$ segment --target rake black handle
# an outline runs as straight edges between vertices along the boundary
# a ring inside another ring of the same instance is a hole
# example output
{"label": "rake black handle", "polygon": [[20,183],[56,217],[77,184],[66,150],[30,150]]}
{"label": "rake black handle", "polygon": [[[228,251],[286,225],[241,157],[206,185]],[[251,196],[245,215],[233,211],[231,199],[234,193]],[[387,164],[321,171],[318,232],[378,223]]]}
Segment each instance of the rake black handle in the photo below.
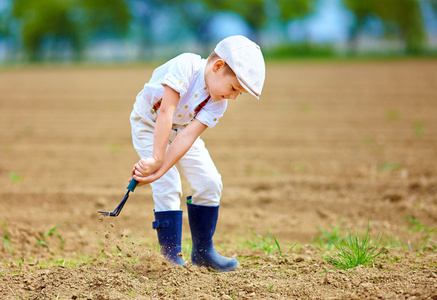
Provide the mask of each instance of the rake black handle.
{"label": "rake black handle", "polygon": [[132,179],[127,187],[128,190],[123,199],[120,203],[115,209],[115,210],[111,212],[105,211],[97,211],[101,214],[105,216],[109,216],[114,217],[118,216],[126,202],[129,196],[129,193],[134,191],[138,183],[133,177]]}

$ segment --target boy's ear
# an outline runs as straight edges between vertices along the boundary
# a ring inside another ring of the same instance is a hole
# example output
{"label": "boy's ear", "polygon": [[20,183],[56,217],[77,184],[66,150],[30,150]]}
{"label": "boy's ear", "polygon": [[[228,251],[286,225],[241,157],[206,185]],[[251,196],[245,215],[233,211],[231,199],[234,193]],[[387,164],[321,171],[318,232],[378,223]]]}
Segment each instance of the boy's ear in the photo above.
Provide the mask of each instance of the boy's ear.
{"label": "boy's ear", "polygon": [[220,59],[217,59],[214,63],[212,69],[213,72],[216,72],[223,68],[226,64],[224,60]]}

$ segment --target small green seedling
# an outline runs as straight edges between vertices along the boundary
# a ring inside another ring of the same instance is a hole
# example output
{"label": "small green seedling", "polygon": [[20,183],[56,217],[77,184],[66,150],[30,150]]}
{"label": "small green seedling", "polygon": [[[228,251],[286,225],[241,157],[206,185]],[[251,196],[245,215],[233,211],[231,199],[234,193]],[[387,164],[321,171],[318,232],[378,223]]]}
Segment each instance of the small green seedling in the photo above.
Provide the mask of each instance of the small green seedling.
{"label": "small green seedling", "polygon": [[398,109],[392,109],[388,111],[387,110],[386,115],[387,119],[392,121],[399,120],[400,118],[400,113]]}
{"label": "small green seedling", "polygon": [[271,232],[267,232],[267,238],[264,238],[263,236],[248,229],[256,238],[256,240],[254,241],[247,241],[247,243],[251,248],[255,249],[259,249],[263,250],[266,254],[273,254],[277,249],[280,254],[281,252],[280,247],[278,250],[278,245],[277,241],[275,242],[276,239],[273,239],[270,233]]}
{"label": "small green seedling", "polygon": [[336,243],[338,243],[344,240],[344,236],[340,231],[341,226],[342,222],[340,221],[334,226],[330,226],[330,229],[318,228],[318,231],[322,233],[314,239],[314,242],[318,243],[318,244],[321,248],[326,247],[326,248],[330,248]]}
{"label": "small green seedling", "polygon": [[61,248],[62,250],[64,243],[64,242],[60,234],[56,233],[56,229],[61,225],[57,225],[55,226],[45,233],[43,235],[39,241],[35,244],[35,247],[41,245],[48,248],[48,245],[46,241],[46,238],[50,236],[55,235],[57,236],[61,243],[60,249]]}
{"label": "small green seedling", "polygon": [[433,240],[430,233],[428,233],[424,238],[421,244],[418,249],[420,252],[429,251],[435,252],[437,249],[437,242]]}
{"label": "small green seedling", "polygon": [[[275,236],[267,232],[267,237],[265,238],[261,235],[252,231],[248,228],[248,231],[252,233],[256,238],[256,240],[254,241],[247,241],[247,243],[251,248],[255,249],[259,249],[263,250],[266,254],[272,254],[277,251],[282,258],[283,254],[283,253],[279,243]],[[291,246],[287,253],[291,251],[296,245],[298,243],[295,243],[295,244]]]}
{"label": "small green seedling", "polygon": [[112,154],[117,154],[122,153],[123,149],[122,145],[120,144],[111,144],[109,145],[108,146],[108,152]]}
{"label": "small green seedling", "polygon": [[311,114],[313,112],[313,108],[311,104],[309,103],[303,103],[300,108],[303,113],[306,114]]}
{"label": "small green seedling", "polygon": [[22,181],[24,179],[16,173],[14,172],[9,172],[9,178],[13,183],[17,183]]}
{"label": "small green seedling", "polygon": [[379,167],[379,171],[382,172],[394,171],[398,171],[402,169],[403,167],[403,165],[399,163],[393,162],[387,162],[385,163]]}
{"label": "small green seedling", "polygon": [[187,240],[186,242],[182,244],[182,251],[183,257],[190,257],[192,250],[192,242],[190,239],[189,241]]}
{"label": "small green seedling", "polygon": [[423,123],[418,121],[419,122],[414,122],[413,127],[415,133],[418,138],[423,137],[423,136],[425,132],[425,128]]}
{"label": "small green seedling", "polygon": [[417,232],[422,232],[431,233],[435,231],[435,228],[433,228],[425,227],[421,222],[417,221],[414,217],[408,216],[406,216],[407,221],[409,221],[410,222],[412,226],[409,227],[409,231],[410,230]]}
{"label": "small green seedling", "polygon": [[12,252],[11,243],[9,233],[7,229],[6,223],[7,222],[3,221],[3,225],[5,232],[5,236],[1,238],[4,244],[8,249],[11,253]]}

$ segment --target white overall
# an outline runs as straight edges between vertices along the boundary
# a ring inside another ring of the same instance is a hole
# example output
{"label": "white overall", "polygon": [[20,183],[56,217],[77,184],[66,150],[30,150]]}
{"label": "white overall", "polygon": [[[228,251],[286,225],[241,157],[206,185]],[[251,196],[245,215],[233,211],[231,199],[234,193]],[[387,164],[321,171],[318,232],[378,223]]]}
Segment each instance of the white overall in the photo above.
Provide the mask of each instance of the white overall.
{"label": "white overall", "polygon": [[[222,186],[221,176],[218,172],[205,146],[204,142],[201,138],[197,138],[193,145],[183,157],[163,176],[151,184],[156,212],[172,210],[180,210],[180,206],[182,194],[182,186],[179,171],[188,181],[193,191],[192,203],[207,206],[215,206],[219,205],[221,196]],[[153,117],[149,111],[145,116],[141,117],[133,109],[130,118],[132,129],[133,144],[140,158],[147,158],[153,156],[153,145],[155,122]],[[186,127],[182,125],[174,125],[170,135],[169,143],[171,143],[178,133]]]}

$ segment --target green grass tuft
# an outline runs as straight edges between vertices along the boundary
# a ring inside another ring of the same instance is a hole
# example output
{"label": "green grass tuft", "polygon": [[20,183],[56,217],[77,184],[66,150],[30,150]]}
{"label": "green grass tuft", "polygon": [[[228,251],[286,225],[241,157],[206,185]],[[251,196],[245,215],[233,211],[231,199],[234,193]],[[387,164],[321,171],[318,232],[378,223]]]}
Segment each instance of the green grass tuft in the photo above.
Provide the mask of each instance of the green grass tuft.
{"label": "green grass tuft", "polygon": [[380,247],[383,234],[382,235],[378,234],[375,241],[370,240],[369,228],[368,226],[367,232],[361,240],[358,235],[349,233],[345,239],[333,244],[338,251],[338,253],[331,255],[324,255],[324,259],[336,266],[337,268],[347,270],[359,266],[359,265],[368,266],[372,263],[377,256],[386,252],[385,248],[378,248]]}

